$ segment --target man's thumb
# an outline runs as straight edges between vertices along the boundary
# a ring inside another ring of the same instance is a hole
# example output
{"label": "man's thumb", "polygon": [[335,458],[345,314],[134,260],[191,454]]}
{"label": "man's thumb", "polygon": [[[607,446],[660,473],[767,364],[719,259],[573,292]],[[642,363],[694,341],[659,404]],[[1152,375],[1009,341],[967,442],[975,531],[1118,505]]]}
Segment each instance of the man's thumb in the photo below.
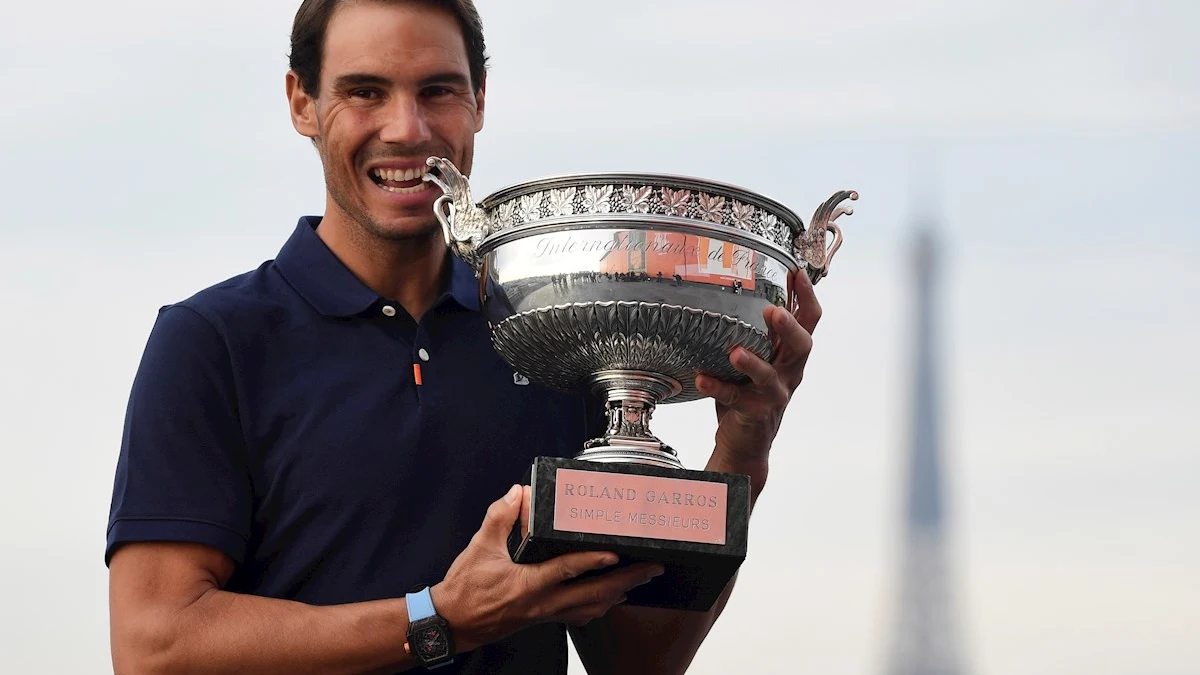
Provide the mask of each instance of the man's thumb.
{"label": "man's thumb", "polygon": [[521,485],[513,485],[505,496],[492,503],[488,508],[481,532],[485,540],[506,547],[508,538],[519,515],[522,503],[523,491]]}

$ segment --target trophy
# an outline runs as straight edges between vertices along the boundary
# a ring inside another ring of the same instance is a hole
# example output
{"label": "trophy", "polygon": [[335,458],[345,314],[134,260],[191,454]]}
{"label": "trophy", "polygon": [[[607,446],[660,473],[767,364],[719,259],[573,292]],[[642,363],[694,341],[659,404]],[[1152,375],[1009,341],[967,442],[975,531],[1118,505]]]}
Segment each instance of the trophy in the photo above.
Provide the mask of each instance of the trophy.
{"label": "trophy", "polygon": [[841,203],[859,198],[855,191],[839,191],[817,209],[808,227],[784,205],[743,188],[690,177],[636,173],[572,174],[527,181],[498,191],[475,204],[466,178],[446,159],[432,157],[425,178],[443,190],[434,208],[450,250],[476,270],[483,309],[496,351],[518,373],[550,389],[591,394],[605,404],[607,432],[586,442],[575,458],[537,457],[526,478],[533,497],[510,536],[510,552],[517,563],[536,563],[573,551],[602,550],[617,552],[623,564],[651,561],[664,565],[664,574],[626,594],[629,605],[704,611],[710,609],[746,557],[750,503],[749,476],[684,469],[674,449],[650,432],[650,418],[658,405],[696,400],[695,376],[700,373],[737,384],[749,379],[730,365],[728,353],[737,344],[769,362],[774,356],[762,312],[768,304],[794,307],[790,273],[803,268],[814,284],[825,276],[843,238],[835,218],[853,212]]}

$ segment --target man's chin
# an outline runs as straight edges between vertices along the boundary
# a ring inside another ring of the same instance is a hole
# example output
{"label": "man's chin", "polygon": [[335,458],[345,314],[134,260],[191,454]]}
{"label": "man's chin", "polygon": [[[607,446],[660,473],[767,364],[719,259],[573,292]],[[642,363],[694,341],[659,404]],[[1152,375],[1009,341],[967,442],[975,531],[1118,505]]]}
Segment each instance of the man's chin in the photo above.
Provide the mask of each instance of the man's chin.
{"label": "man's chin", "polygon": [[442,226],[432,217],[420,218],[412,217],[397,219],[372,219],[369,227],[376,236],[389,241],[398,242],[422,242],[436,239],[443,240]]}
{"label": "man's chin", "polygon": [[[380,240],[400,242],[429,240],[435,238],[443,240],[442,228],[435,215],[431,195],[422,195],[427,199],[415,200],[410,197],[401,201],[410,202],[398,204],[398,200],[386,197],[379,199],[380,195],[369,192],[352,197],[345,193],[333,191],[330,196],[340,212],[351,222],[355,222],[366,233]],[[371,185],[370,190],[379,191],[378,187]]]}

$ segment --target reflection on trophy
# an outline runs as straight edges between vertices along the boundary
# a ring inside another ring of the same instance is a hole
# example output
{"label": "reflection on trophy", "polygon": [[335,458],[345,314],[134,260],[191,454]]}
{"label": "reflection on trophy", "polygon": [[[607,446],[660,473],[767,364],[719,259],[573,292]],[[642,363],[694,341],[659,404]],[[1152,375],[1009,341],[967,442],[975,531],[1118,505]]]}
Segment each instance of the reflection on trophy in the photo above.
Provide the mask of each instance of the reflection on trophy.
{"label": "reflection on trophy", "polygon": [[791,307],[794,296],[789,274],[803,268],[814,284],[826,275],[843,238],[835,219],[853,211],[840,205],[859,196],[853,191],[840,191],[818,208],[808,226],[784,205],[745,189],[694,178],[638,173],[601,173],[558,176],[517,184],[474,203],[467,179],[447,159],[430,158],[426,178],[443,190],[434,207],[451,250],[478,271],[482,304],[498,354],[519,373],[542,385],[562,391],[586,391],[606,403],[608,429],[602,437],[589,440],[574,459],[538,457],[531,467],[532,504],[511,538],[511,549],[516,562],[538,562],[575,550],[611,550],[625,562],[654,561],[664,564],[665,574],[629,593],[627,604],[707,611],[746,557],[749,507],[749,477],[684,469],[674,449],[650,433],[650,419],[657,405],[699,399],[693,380],[701,373],[739,384],[748,379],[729,364],[729,351],[738,344],[770,362],[774,354],[762,313],[768,304]]}

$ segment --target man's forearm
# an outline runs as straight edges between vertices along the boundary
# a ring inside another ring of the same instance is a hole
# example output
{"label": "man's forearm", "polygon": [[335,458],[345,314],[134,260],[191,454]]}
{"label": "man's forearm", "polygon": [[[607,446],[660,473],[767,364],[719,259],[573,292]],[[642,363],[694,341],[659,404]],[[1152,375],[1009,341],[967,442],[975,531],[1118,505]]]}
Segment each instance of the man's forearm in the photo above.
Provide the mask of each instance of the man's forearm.
{"label": "man's forearm", "polygon": [[407,609],[404,599],[386,600],[326,607],[318,607],[290,601],[230,593],[212,589],[184,607],[148,611],[122,625],[114,625],[114,674],[219,674],[232,673],[287,674],[312,673],[348,675],[395,672],[411,668],[413,664],[402,648],[407,627]]}
{"label": "man's forearm", "polygon": [[[573,633],[581,660],[591,675],[618,673],[633,675],[640,673],[670,675],[685,672],[730,599],[737,580],[736,573],[708,612],[681,611],[654,608],[619,606],[612,609],[603,619]],[[713,455],[705,470],[749,475],[751,480],[750,501],[751,512],[765,486],[767,474],[766,462],[753,463]]]}
{"label": "man's forearm", "polygon": [[571,629],[579,657],[590,675],[676,675],[686,671],[729,599],[736,581],[736,574],[708,612],[679,611],[655,608],[620,606],[613,608],[606,616],[582,629]]}

